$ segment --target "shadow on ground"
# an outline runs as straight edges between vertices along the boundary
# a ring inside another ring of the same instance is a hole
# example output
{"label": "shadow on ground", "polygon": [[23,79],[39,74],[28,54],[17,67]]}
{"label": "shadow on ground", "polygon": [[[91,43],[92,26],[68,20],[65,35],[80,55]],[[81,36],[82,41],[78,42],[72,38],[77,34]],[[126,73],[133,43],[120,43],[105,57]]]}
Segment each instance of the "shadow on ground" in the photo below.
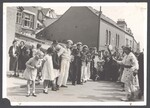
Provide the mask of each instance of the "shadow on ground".
{"label": "shadow on ground", "polygon": [[[20,88],[18,87],[9,87],[7,90],[7,95],[10,96],[25,96],[27,93],[26,85],[21,85],[25,87]],[[36,94],[42,93],[43,91],[43,86],[42,85],[38,85],[36,88]],[[14,90],[17,89],[17,91]],[[14,91],[16,92],[13,92]]]}

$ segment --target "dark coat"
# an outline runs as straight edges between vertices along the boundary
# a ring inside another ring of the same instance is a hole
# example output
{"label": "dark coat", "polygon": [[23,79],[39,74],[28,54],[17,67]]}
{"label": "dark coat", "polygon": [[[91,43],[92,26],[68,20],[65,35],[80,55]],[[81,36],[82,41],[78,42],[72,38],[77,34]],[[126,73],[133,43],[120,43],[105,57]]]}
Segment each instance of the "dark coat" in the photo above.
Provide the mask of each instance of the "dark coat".
{"label": "dark coat", "polygon": [[52,56],[53,64],[53,68],[56,69],[60,69],[60,58],[58,56],[57,52],[54,52]]}
{"label": "dark coat", "polygon": [[13,55],[13,47],[12,45],[9,49],[9,55],[10,59],[9,64],[9,70],[12,71],[16,71],[17,69],[17,65],[18,61],[19,51],[18,47],[16,47],[16,51],[15,52],[16,56]]}
{"label": "dark coat", "polygon": [[82,64],[81,57],[81,51],[77,50],[79,49],[75,49],[72,51],[72,55],[74,56],[74,59],[72,63],[72,72],[73,70],[72,78],[72,82],[74,85],[76,80],[79,85],[81,82],[81,68]]}
{"label": "dark coat", "polygon": [[21,70],[25,70],[26,66],[25,64],[26,62],[25,58],[26,54],[26,49],[28,49],[24,46],[23,48],[19,47],[19,51],[18,64],[18,69]]}
{"label": "dark coat", "polygon": [[138,56],[139,67],[138,74],[139,82],[141,93],[145,92],[144,91],[144,58],[143,53],[139,53],[141,54]]}

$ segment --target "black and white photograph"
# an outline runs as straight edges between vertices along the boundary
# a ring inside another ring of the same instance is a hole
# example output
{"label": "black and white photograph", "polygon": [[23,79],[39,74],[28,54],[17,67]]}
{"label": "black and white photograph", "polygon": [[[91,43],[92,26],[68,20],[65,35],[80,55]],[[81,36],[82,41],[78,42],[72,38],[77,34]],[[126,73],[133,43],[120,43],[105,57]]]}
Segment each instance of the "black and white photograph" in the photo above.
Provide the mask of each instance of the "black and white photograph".
{"label": "black and white photograph", "polygon": [[125,2],[117,3],[106,2],[88,3],[53,3],[49,2],[13,3],[6,2],[8,3],[3,3],[3,68],[2,97],[8,99],[12,106],[40,105],[45,106],[76,105],[110,106],[108,105],[129,106],[138,106],[147,105],[147,36],[147,2],[139,2],[129,3]]}

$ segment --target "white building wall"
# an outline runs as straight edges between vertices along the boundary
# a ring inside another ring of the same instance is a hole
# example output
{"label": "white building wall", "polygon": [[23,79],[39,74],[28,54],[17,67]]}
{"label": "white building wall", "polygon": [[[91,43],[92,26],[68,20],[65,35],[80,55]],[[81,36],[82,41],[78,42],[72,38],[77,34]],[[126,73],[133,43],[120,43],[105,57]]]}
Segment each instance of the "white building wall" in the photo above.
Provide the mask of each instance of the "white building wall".
{"label": "white building wall", "polygon": [[[9,53],[9,48],[12,44],[12,43],[15,38],[15,30],[16,20],[17,8],[15,7],[7,7],[7,9],[6,13],[7,11],[6,16],[6,45],[5,45],[7,49],[6,52],[7,56],[6,54],[7,60],[7,64],[4,65],[7,65],[7,72],[9,69],[9,58],[8,51]],[[5,37],[4,35],[3,37]]]}
{"label": "white building wall", "polygon": [[106,30],[110,31],[111,33],[111,44],[114,48],[116,45],[116,34],[120,35],[119,36],[119,49],[121,49],[121,48],[125,43],[124,39],[125,41],[125,33],[119,29],[112,25],[102,20],[101,19],[100,26],[100,32],[101,30],[100,35],[100,49],[106,49],[105,44],[106,46]]}

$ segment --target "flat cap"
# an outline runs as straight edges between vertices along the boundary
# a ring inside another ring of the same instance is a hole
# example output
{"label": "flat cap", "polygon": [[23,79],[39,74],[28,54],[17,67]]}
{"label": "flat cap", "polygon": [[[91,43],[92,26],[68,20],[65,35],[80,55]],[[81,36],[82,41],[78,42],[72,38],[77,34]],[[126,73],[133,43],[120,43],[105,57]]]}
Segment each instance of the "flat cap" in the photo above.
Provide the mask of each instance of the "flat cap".
{"label": "flat cap", "polygon": [[82,45],[82,43],[81,42],[77,42],[77,45]]}
{"label": "flat cap", "polygon": [[88,48],[88,46],[87,45],[83,45],[83,48]]}
{"label": "flat cap", "polygon": [[67,40],[67,43],[69,43],[73,44],[73,41],[71,40]]}

